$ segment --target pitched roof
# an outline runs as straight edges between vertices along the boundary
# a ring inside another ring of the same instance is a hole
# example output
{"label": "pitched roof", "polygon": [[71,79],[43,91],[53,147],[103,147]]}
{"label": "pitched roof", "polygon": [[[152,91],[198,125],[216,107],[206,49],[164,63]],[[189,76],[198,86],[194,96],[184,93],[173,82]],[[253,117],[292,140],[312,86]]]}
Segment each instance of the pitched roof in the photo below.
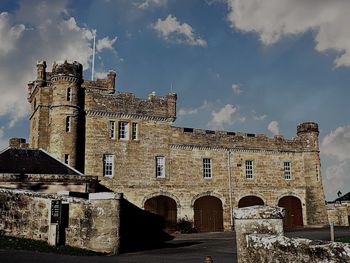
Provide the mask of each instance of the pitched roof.
{"label": "pitched roof", "polygon": [[339,202],[346,201],[350,201],[350,192],[348,192],[348,193],[334,200],[333,202]]}
{"label": "pitched roof", "polygon": [[0,153],[0,173],[27,174],[41,174],[74,175],[82,175],[81,173],[72,168],[60,161],[51,156],[43,150],[39,149],[17,148],[9,148]]}

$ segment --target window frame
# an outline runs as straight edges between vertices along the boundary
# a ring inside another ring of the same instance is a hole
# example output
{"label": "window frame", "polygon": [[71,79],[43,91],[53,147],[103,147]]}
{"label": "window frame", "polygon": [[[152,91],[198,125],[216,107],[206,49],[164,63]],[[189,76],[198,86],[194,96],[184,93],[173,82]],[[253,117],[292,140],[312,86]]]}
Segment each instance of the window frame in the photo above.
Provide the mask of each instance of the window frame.
{"label": "window frame", "polygon": [[[155,174],[156,178],[164,178],[166,177],[165,172],[165,157],[163,156],[156,156],[155,159]],[[161,163],[157,162],[160,160],[161,160]]]}
{"label": "window frame", "polygon": [[138,130],[139,124],[136,122],[132,122],[131,125],[131,138],[133,141],[137,141],[138,139],[138,132],[139,128]]}
{"label": "window frame", "polygon": [[[129,139],[130,134],[129,131],[130,127],[129,126],[129,122],[125,121],[119,121],[118,124],[118,139],[124,141],[130,140]],[[123,133],[122,130],[122,124],[125,124],[125,126],[123,126]],[[123,137],[121,137],[121,134],[123,134]]]}
{"label": "window frame", "polygon": [[71,125],[72,126],[71,116],[66,116],[66,130],[65,128],[66,132],[67,133],[71,132],[71,127],[72,129]]}
{"label": "window frame", "polygon": [[64,162],[66,165],[70,165],[70,155],[68,154],[64,154]]}
{"label": "window frame", "polygon": [[[114,177],[114,154],[104,154],[103,157],[103,177],[111,178]],[[108,174],[107,172],[108,170]]]}
{"label": "window frame", "polygon": [[202,161],[203,177],[205,179],[212,179],[213,175],[212,169],[213,171],[212,162],[212,158],[203,158]]}
{"label": "window frame", "polygon": [[114,139],[116,138],[115,133],[115,121],[109,121],[108,125],[108,129],[109,137],[110,139]]}
{"label": "window frame", "polygon": [[[283,163],[284,179],[290,181],[288,180],[292,180],[292,176],[291,163],[290,161],[284,161]],[[287,164],[289,165],[286,165]]]}
{"label": "window frame", "polygon": [[254,161],[252,160],[246,160],[245,163],[245,178],[248,180],[253,180],[254,178],[254,168],[253,170],[254,165]]}
{"label": "window frame", "polygon": [[70,87],[68,87],[66,91],[66,101],[71,102],[72,100],[72,88]]}

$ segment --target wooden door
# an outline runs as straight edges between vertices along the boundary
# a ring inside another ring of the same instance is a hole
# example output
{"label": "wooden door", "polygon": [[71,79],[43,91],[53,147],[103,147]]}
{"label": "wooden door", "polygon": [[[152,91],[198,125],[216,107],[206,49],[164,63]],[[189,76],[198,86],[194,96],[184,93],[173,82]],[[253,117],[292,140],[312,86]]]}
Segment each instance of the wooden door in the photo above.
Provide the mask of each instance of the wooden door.
{"label": "wooden door", "polygon": [[285,208],[285,217],[283,221],[284,227],[287,229],[289,229],[303,226],[303,222],[302,209],[301,201],[297,198],[293,196],[288,196],[281,198],[279,201],[278,206]]}
{"label": "wooden door", "polygon": [[218,232],[223,231],[223,211],[222,204],[221,200],[215,197],[210,196],[206,196],[200,198],[195,201],[194,206],[194,224],[196,229],[201,232]]}

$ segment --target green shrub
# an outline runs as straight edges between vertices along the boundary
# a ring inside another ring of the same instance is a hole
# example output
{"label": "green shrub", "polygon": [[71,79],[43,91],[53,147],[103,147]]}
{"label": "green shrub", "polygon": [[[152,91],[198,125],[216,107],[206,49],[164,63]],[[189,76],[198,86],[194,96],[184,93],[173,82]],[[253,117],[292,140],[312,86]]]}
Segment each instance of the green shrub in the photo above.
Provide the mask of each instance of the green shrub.
{"label": "green shrub", "polygon": [[178,221],[176,227],[178,232],[179,231],[181,233],[196,233],[198,232],[196,228],[193,227],[193,222],[188,220],[187,218],[184,218]]}

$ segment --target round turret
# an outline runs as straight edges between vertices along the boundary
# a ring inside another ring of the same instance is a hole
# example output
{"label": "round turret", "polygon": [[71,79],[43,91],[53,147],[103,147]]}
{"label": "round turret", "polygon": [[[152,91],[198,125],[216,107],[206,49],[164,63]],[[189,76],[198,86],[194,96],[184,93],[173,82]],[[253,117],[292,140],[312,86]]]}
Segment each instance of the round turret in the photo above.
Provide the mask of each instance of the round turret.
{"label": "round turret", "polygon": [[304,133],[309,133],[314,132],[318,134],[319,133],[318,124],[314,122],[306,122],[299,124],[297,127],[297,135],[300,135]]}
{"label": "round turret", "polygon": [[51,81],[54,82],[58,80],[63,79],[72,82],[80,82],[82,79],[82,72],[83,68],[82,64],[79,63],[75,61],[69,61],[69,63],[66,59],[65,61],[58,61],[54,62],[52,69],[52,76]]}

